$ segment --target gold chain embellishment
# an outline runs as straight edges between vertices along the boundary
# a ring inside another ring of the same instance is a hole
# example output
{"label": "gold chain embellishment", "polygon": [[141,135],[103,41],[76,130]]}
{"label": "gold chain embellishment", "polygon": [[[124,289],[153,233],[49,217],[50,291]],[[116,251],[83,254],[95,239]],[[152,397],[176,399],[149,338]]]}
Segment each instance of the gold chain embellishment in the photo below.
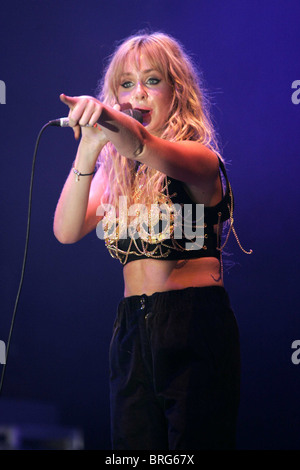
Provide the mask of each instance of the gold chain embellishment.
{"label": "gold chain embellishment", "polygon": [[[230,224],[226,237],[225,241],[221,247],[216,249],[222,252],[228,241],[231,230],[232,231],[235,237],[237,243],[239,247],[244,253],[249,255],[253,253],[252,249],[248,250],[248,251],[243,248],[233,225],[234,224],[233,211],[233,198],[232,189],[230,184],[229,182],[230,203],[230,208],[228,205],[228,207],[230,214]],[[218,214],[219,217],[218,224],[218,230],[220,229],[219,228],[221,213]]]}
{"label": "gold chain embellishment", "polygon": [[[158,259],[168,257],[170,251],[169,248],[164,254],[161,246],[170,247],[161,243],[174,234],[174,216],[172,213],[172,202],[168,190],[168,185],[168,181],[162,190],[160,198],[168,212],[169,219],[160,212],[154,211],[153,208],[147,210],[146,219],[148,223],[147,227],[141,222],[133,229],[138,231],[140,236],[141,248],[138,245],[135,236],[129,236],[130,240],[129,245],[126,251],[119,248],[120,232],[119,223],[119,219],[112,216],[106,215],[103,228],[105,235],[105,244],[111,256],[119,260],[122,264],[126,264],[129,255],[133,254],[137,256],[144,256]],[[137,204],[145,187],[140,183],[134,194],[134,199]],[[165,227],[163,231],[156,233],[155,228],[156,225],[165,221],[171,221]],[[149,250],[149,244],[157,244],[154,249]],[[137,178],[141,164],[136,173]],[[141,213],[137,212],[135,215],[139,217]],[[135,250],[131,251],[134,243]],[[166,190],[167,194],[162,193]],[[142,235],[140,233],[142,227]],[[157,200],[156,206],[159,202]]]}
{"label": "gold chain embellishment", "polygon": [[[105,243],[108,250],[112,257],[118,259],[122,264],[126,264],[129,255],[133,254],[137,256],[145,256],[150,258],[159,259],[168,257],[172,249],[178,251],[189,251],[202,248],[202,244],[194,243],[193,248],[185,248],[178,243],[174,237],[175,225],[179,214],[171,199],[177,195],[177,192],[170,196],[168,188],[170,182],[166,177],[166,182],[155,205],[151,205],[151,210],[144,207],[142,215],[137,209],[135,216],[139,217],[136,226],[128,226],[130,242],[127,250],[122,250],[119,246],[121,235],[121,230],[119,218],[107,214],[103,220],[103,228],[105,235]],[[140,183],[134,194],[134,200],[138,202],[143,190],[143,185]],[[202,225],[192,225],[193,229],[204,228],[203,219],[201,219]],[[139,233],[140,247],[134,234]],[[165,214],[159,209],[163,208],[166,212]],[[180,204],[181,210],[183,205]],[[136,176],[138,176],[138,169]],[[163,248],[166,249],[164,253]],[[180,216],[179,220],[182,221]]]}
{"label": "gold chain embellishment", "polygon": [[[192,248],[188,248],[184,247],[175,239],[174,234],[177,214],[174,210],[175,207],[171,199],[178,194],[175,193],[170,196],[168,188],[170,182],[166,177],[166,182],[156,203],[156,209],[159,204],[166,209],[167,215],[163,214],[160,210],[153,210],[153,204],[150,209],[143,206],[144,219],[137,209],[135,216],[139,217],[136,226],[130,227],[126,237],[130,239],[128,249],[122,250],[119,246],[119,242],[122,236],[119,218],[108,215],[104,217],[105,223],[103,228],[105,235],[105,243],[111,256],[119,260],[122,264],[126,264],[129,255],[144,256],[155,259],[167,258],[172,250],[181,251],[187,251],[204,249],[207,247],[194,242]],[[248,251],[243,248],[234,227],[233,208],[233,198],[232,189],[230,183],[228,182],[230,201],[228,205],[230,223],[224,243],[220,246],[215,247],[220,251],[220,275],[223,279],[223,271],[222,252],[228,241],[231,231],[232,231],[239,247],[245,254],[252,254],[252,248]],[[142,194],[145,185],[140,183],[134,193],[134,200],[138,203]],[[220,237],[221,217],[223,213],[219,212],[217,226],[217,239],[219,244]],[[194,230],[199,228],[203,229],[206,225],[202,218],[201,225],[197,225],[198,219],[189,227]],[[162,223],[166,222],[164,229],[160,231],[155,231],[155,227],[164,224]],[[138,231],[140,247],[135,236],[134,236]],[[136,173],[136,178],[139,178],[140,165]]]}

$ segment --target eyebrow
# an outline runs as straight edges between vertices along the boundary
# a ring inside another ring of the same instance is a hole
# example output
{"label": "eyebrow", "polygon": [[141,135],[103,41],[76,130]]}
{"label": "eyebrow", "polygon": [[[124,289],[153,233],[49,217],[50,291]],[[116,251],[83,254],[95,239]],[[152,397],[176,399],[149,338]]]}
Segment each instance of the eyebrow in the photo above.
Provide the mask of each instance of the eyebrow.
{"label": "eyebrow", "polygon": [[[148,69],[141,71],[142,74],[146,74],[152,72],[160,72],[156,69]],[[128,76],[132,75],[134,73],[132,72],[124,72],[126,73],[122,73],[121,76],[121,77]]]}

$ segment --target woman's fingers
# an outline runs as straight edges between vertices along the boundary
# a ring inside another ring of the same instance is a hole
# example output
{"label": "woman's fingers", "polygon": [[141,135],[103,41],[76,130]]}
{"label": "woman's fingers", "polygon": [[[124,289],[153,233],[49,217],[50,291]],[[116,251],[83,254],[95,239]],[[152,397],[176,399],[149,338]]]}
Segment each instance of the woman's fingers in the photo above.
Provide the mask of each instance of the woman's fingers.
{"label": "woman's fingers", "polygon": [[97,121],[100,115],[100,114],[99,106],[97,106],[96,102],[92,100],[88,100],[85,102],[84,100],[85,106],[81,116],[79,120],[79,124],[82,126],[90,125],[90,126],[94,125]]}
{"label": "woman's fingers", "polygon": [[70,108],[69,117],[69,123],[72,127],[79,124],[80,125],[84,125],[87,123],[80,122],[83,115],[85,111],[87,104],[87,100],[83,99],[77,101],[76,105],[72,108]]}
{"label": "woman's fingers", "polygon": [[75,107],[76,104],[78,100],[77,97],[70,97],[64,94],[60,94],[60,100],[65,104],[71,108]]}
{"label": "woman's fingers", "polygon": [[79,125],[78,125],[74,127],[73,126],[74,137],[77,141],[80,137],[81,133],[81,129]]}
{"label": "woman's fingers", "polygon": [[88,125],[93,126],[98,120],[101,114],[102,106],[100,102],[94,98],[89,96],[71,97],[61,93],[60,97],[61,101],[69,107],[69,125],[72,127],[79,125],[84,126]]}
{"label": "woman's fingers", "polygon": [[[97,99],[90,96],[81,96],[71,97],[61,93],[60,100],[69,107],[68,120],[69,118],[69,126],[73,128],[74,136],[77,141],[81,136],[88,142],[101,141],[102,145],[105,145],[108,141],[104,133],[101,128],[97,123],[101,114],[103,108],[102,103],[97,100]],[[115,104],[114,108],[119,110],[120,106]]]}

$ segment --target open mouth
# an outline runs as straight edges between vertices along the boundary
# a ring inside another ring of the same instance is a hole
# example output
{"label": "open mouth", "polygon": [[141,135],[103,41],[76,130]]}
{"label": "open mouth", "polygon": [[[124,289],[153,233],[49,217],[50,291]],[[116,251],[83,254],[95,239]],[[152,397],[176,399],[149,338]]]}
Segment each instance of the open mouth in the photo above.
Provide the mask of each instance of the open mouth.
{"label": "open mouth", "polygon": [[148,125],[151,119],[151,109],[135,108],[137,110],[142,114],[143,118],[143,125]]}

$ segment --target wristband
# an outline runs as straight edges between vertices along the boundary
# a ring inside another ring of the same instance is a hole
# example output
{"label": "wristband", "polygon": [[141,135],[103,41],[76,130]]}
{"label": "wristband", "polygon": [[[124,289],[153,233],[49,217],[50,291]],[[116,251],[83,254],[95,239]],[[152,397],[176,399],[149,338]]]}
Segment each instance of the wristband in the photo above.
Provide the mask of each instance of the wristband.
{"label": "wristband", "polygon": [[93,171],[93,172],[85,174],[82,173],[74,167],[73,168],[73,172],[75,173],[76,177],[76,182],[80,181],[79,180],[79,177],[82,176],[90,176],[95,174],[96,170]]}

